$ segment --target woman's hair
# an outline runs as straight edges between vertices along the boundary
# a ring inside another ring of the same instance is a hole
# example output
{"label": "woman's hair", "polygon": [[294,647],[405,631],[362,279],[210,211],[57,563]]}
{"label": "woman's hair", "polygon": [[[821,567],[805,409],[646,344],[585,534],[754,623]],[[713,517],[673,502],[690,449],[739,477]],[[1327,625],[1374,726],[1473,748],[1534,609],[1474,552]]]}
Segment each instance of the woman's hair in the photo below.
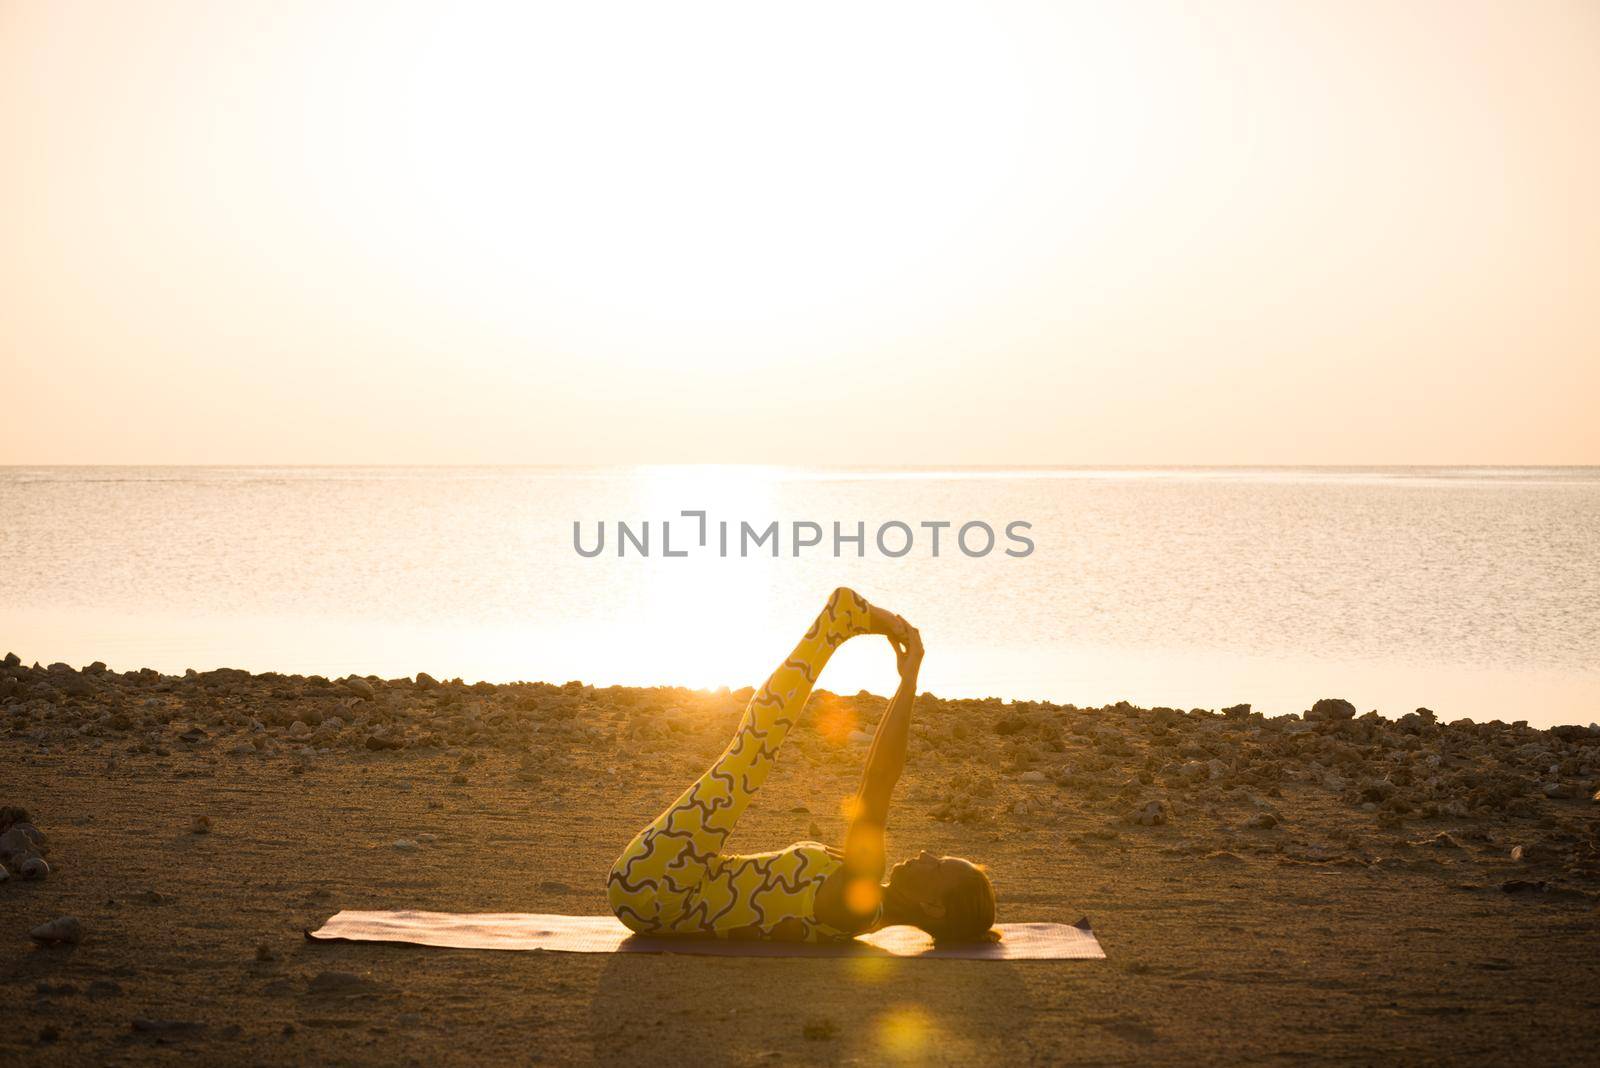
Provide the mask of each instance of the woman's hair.
{"label": "woman's hair", "polygon": [[998,940],[998,933],[991,930],[996,916],[996,896],[985,865],[972,864],[969,872],[959,885],[946,893],[943,899],[944,914],[938,918],[926,917],[921,926],[934,936],[935,942],[981,942]]}

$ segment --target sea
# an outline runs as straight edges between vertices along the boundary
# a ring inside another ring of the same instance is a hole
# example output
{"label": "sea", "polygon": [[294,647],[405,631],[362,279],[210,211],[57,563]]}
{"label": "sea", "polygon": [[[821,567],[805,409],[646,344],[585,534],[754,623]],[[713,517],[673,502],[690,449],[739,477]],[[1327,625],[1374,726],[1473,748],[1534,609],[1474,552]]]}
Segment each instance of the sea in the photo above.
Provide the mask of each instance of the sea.
{"label": "sea", "polygon": [[[1600,721],[1600,467],[1127,467],[822,469],[732,466],[549,467],[0,467],[0,646],[31,662],[184,671],[226,667],[339,677],[347,674],[700,687],[758,686],[801,636],[835,587],[848,586],[918,626],[927,650],[918,689],[942,696],[1217,709],[1243,703],[1269,715],[1300,712],[1327,696],[1394,718],[1424,706],[1441,717],[1551,725]],[[839,693],[892,693],[897,683],[893,649],[870,635],[841,646],[818,685]]]}

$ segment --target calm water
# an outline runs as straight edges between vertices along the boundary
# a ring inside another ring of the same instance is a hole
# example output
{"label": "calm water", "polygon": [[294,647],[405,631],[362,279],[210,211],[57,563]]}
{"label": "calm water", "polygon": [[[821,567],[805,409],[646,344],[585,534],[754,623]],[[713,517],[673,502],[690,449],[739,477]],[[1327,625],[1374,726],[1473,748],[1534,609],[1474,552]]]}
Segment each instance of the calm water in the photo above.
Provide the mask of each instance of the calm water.
{"label": "calm water", "polygon": [[[32,662],[105,660],[115,669],[231,666],[301,672],[638,683],[755,685],[790,646],[832,586],[848,584],[920,625],[928,648],[922,688],[943,694],[1214,708],[1246,700],[1268,713],[1300,711],[1324,695],[1396,716],[1424,704],[1446,717],[1587,723],[1600,717],[1600,468],[1260,468],[837,471],[731,468],[629,469],[447,468],[0,468],[0,643]],[[846,645],[822,683],[842,692],[893,690],[893,654],[877,640]],[[780,522],[781,556],[718,557],[716,523],[739,524]],[[932,557],[921,521],[988,521],[1001,535],[997,549],[978,559],[955,550],[953,526]],[[888,559],[872,544],[874,530],[891,519],[908,523],[918,538],[908,556]],[[651,556],[616,556],[616,519],[652,526]],[[866,558],[830,555],[833,522],[867,524]],[[790,522],[820,523],[824,545],[791,556]],[[1004,524],[1030,521],[1031,556],[1005,556]],[[597,522],[607,524],[606,553],[589,560],[573,550],[574,520],[592,548]],[[667,519],[687,558],[661,556],[661,523]],[[688,508],[708,511],[708,548],[700,549]]]}

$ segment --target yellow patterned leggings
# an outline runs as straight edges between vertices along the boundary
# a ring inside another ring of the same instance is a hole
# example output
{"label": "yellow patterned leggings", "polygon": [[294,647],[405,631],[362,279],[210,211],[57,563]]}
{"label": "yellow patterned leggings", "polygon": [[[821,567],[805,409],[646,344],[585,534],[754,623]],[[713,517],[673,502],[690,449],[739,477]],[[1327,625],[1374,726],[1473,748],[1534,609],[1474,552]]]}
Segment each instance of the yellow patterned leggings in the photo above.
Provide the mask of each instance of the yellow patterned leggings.
{"label": "yellow patterned leggings", "polygon": [[837,862],[817,843],[802,843],[769,854],[724,855],[722,845],[772,767],[778,749],[797,720],[820,673],[839,644],[868,630],[870,604],[852,590],[840,587],[833,594],[791,654],[750,699],[732,741],[714,764],[659,816],[636,835],[616,861],[608,876],[608,897],[614,913],[634,932],[778,938],[811,941],[829,934],[816,923],[811,908],[816,888]]}

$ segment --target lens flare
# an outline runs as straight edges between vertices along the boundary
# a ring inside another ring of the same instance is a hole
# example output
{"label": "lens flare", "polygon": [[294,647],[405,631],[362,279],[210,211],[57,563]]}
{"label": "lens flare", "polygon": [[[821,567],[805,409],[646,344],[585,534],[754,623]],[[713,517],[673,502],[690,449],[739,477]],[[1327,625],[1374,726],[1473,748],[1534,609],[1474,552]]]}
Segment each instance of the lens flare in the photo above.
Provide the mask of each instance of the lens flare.
{"label": "lens flare", "polygon": [[815,695],[813,700],[816,729],[826,741],[835,746],[843,746],[848,742],[849,736],[859,726],[854,710],[831,695]]}
{"label": "lens flare", "polygon": [[887,1057],[898,1060],[918,1059],[930,1048],[934,1035],[934,1025],[927,1013],[918,1006],[902,1006],[892,1009],[879,1019],[877,1029],[880,1048]]}
{"label": "lens flare", "polygon": [[866,914],[875,911],[882,899],[882,889],[876,881],[865,878],[854,878],[847,884],[845,891],[845,901],[851,911],[858,914]]}

